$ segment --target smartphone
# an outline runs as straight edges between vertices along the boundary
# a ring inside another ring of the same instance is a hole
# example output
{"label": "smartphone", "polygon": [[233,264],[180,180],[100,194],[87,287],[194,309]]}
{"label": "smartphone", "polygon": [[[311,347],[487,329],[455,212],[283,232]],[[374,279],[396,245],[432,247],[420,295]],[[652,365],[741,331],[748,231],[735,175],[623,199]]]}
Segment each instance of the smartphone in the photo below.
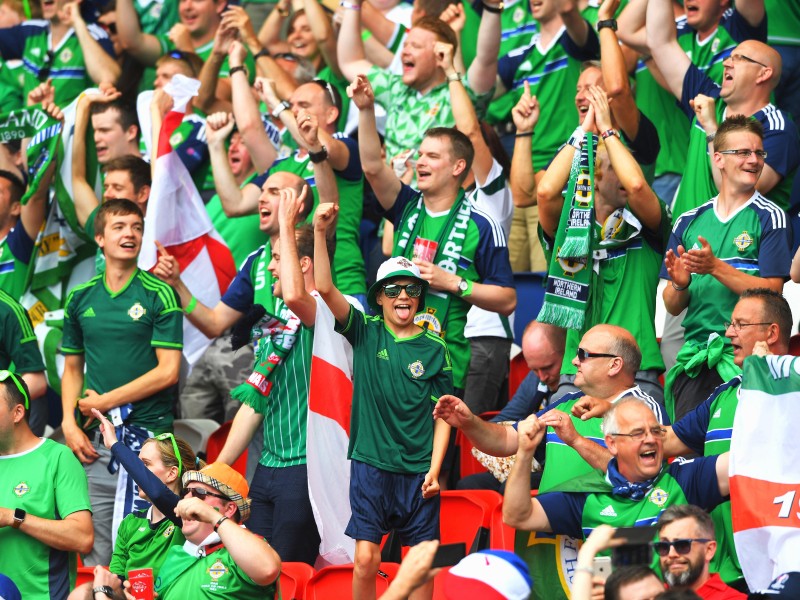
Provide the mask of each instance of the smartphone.
{"label": "smartphone", "polygon": [[593,561],[593,567],[594,575],[605,580],[608,578],[612,571],[612,561],[610,556],[596,556]]}
{"label": "smartphone", "polygon": [[453,566],[466,556],[466,543],[455,543],[453,544],[447,544],[439,546],[434,556],[431,568],[436,568],[449,566]]}
{"label": "smartphone", "polygon": [[651,543],[656,534],[657,526],[644,526],[642,527],[634,527],[618,528],[613,537],[618,539],[622,538],[627,541],[621,546],[616,547],[612,549],[611,561],[614,568],[623,566],[648,565],[652,564],[653,554],[653,549]]}

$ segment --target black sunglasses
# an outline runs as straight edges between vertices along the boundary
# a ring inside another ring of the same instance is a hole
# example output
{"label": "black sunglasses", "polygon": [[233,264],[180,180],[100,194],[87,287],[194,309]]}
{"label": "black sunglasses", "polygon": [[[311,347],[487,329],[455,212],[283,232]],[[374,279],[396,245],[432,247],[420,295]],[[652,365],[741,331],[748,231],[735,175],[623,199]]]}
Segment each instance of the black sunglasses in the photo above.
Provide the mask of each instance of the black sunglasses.
{"label": "black sunglasses", "polygon": [[211,492],[203,488],[194,487],[190,488],[187,487],[182,490],[180,494],[181,498],[185,498],[190,495],[194,497],[204,501],[209,496],[218,498],[228,502],[231,502],[230,498],[221,494]]}
{"label": "black sunglasses", "polygon": [[577,358],[582,364],[585,360],[595,358],[616,358],[619,356],[612,354],[591,352],[579,347],[577,351]]}
{"label": "black sunglasses", "polygon": [[670,541],[651,542],[652,546],[659,556],[666,557],[670,551],[670,547],[674,547],[676,552],[680,555],[685,555],[689,553],[693,542],[704,543],[712,541],[711,539],[703,538],[688,538],[684,539],[677,539]]}
{"label": "black sunglasses", "polygon": [[405,290],[408,296],[412,298],[420,297],[423,289],[422,285],[418,283],[412,283],[403,285],[397,284],[390,284],[383,286],[383,291],[386,297],[391,298],[397,298],[400,294],[402,290]]}

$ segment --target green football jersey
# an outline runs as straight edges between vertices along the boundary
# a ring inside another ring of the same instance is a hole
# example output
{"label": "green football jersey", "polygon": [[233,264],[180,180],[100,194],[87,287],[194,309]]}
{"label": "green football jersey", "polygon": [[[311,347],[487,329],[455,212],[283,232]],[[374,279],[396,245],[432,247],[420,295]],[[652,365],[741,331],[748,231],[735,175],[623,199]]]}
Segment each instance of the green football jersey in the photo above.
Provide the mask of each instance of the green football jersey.
{"label": "green football jersey", "polygon": [[738,44],[725,27],[719,26],[714,33],[703,41],[699,41],[698,37],[694,30],[688,29],[680,36],[681,26],[679,21],[679,31],[678,42],[693,64],[717,84],[721,84],[723,73],[723,61]]}
{"label": "green football jersey", "polygon": [[155,589],[161,600],[184,600],[190,598],[197,600],[233,599],[242,600],[261,600],[274,597],[276,592],[276,584],[264,586],[256,584],[235,562],[225,547],[199,558],[188,555],[182,546],[172,546],[163,567],[162,574],[169,569],[185,569],[165,585],[158,578],[155,583]]}
{"label": "green football jersey", "polygon": [[[241,266],[250,254],[264,244],[265,234],[259,229],[260,215],[248,215],[240,217],[226,217],[219,196],[215,194],[206,205],[206,209],[216,230],[223,239],[231,251],[236,265]],[[254,179],[254,173],[239,187],[243,187]]]}
{"label": "green football jersey", "polygon": [[[148,273],[137,269],[123,289],[112,293],[107,287],[102,274],[73,289],[67,299],[64,316],[64,333],[62,348],[63,354],[85,354],[86,366],[85,387],[102,394],[130,382],[156,367],[157,363],[156,348],[181,350],[183,346],[183,312],[176,292],[167,284]],[[134,404],[128,422],[157,433],[171,431],[173,420],[173,396],[171,388],[166,388]]]}
{"label": "green football jersey", "polygon": [[36,337],[29,317],[24,307],[12,297],[0,290],[0,369],[12,369],[18,373],[28,373],[44,371],[45,368]]}
{"label": "green football jersey", "polygon": [[29,267],[34,251],[34,240],[31,240],[21,223],[18,222],[17,226],[9,232],[7,236],[0,241],[0,289],[15,299],[20,300],[25,291]]}
{"label": "green football jersey", "polygon": [[443,394],[453,393],[452,366],[446,344],[438,335],[422,329],[411,337],[399,338],[386,326],[383,317],[369,317],[351,306],[347,324],[336,324],[336,330],[343,334],[353,346],[353,398],[348,457],[390,472],[412,474],[426,473],[430,469],[433,446],[434,421],[431,417],[433,406]]}
{"label": "green football jersey", "polygon": [[[690,122],[677,105],[674,96],[658,84],[643,61],[639,60],[636,67],[635,78],[637,107],[658,125],[659,140],[662,145],[655,164],[655,177],[669,173],[680,174],[685,172],[688,151]],[[667,202],[671,202],[673,198],[662,198]]]}
{"label": "green football jersey", "polygon": [[127,579],[127,575],[130,570],[149,568],[153,568],[153,577],[156,578],[170,548],[176,545],[183,545],[185,538],[180,528],[166,517],[153,525],[147,517],[147,511],[137,511],[126,516],[122,521],[117,531],[116,541],[113,554],[108,568],[110,572]]}
{"label": "green football jersey", "polygon": [[5,61],[0,57],[0,116],[24,106],[25,104],[22,92],[24,85],[25,78],[22,60],[17,60]]}
{"label": "green football jersey", "polygon": [[[339,197],[339,210],[336,228],[336,239],[335,256],[332,263],[336,285],[343,294],[353,295],[366,293],[366,273],[363,256],[359,244],[359,232],[363,206],[363,173],[360,168],[357,146],[354,141],[340,133],[333,136],[347,145],[350,152],[350,163],[343,173],[334,171]],[[314,204],[307,220],[310,224],[319,201],[319,196],[315,180],[313,166],[307,155],[301,157],[297,153],[274,163],[268,173],[281,172],[291,172],[303,178],[310,186],[314,196]]]}
{"label": "green football jersey", "polygon": [[[433,127],[453,127],[455,122],[450,101],[450,95],[447,81],[422,96],[416,90],[404,84],[401,76],[392,74],[381,68],[374,66],[366,73],[374,89],[375,101],[386,109],[387,115],[385,130],[386,134],[385,141],[387,157],[391,158],[408,149],[417,149],[423,138],[424,132]],[[475,106],[479,117],[483,115],[490,98],[489,93],[478,96],[472,92],[465,78],[464,84]]]}
{"label": "green football jersey", "polygon": [[[273,385],[264,417],[264,444],[259,464],[268,467],[285,467],[306,464],[306,427],[313,339],[313,329],[301,325],[297,338],[290,352],[276,370],[272,380]],[[280,311],[282,300],[277,299],[276,310]]]}
{"label": "green football jersey", "polygon": [[[677,253],[677,246],[681,245],[687,250],[702,248],[697,237],[702,236],[707,240],[715,257],[743,273],[762,278],[787,278],[791,257],[786,215],[779,207],[756,192],[746,203],[724,221],[717,216],[717,198],[712,199],[701,206],[678,217],[669,244],[670,249]],[[711,274],[694,273],[691,278],[687,313],[683,323],[685,341],[705,345],[712,332],[723,336],[725,325],[739,297]],[[664,268],[662,277],[669,278]]]}
{"label": "green football jersey", "polygon": [[167,35],[172,27],[179,21],[178,8],[178,0],[134,0],[134,7],[139,17],[140,26],[143,33],[155,35]]}
{"label": "green football jersey", "polygon": [[768,16],[767,26],[768,28],[768,41],[771,46],[777,45],[796,46],[800,46],[800,3],[783,0],[765,0],[765,5]]}
{"label": "green football jersey", "polygon": [[[44,439],[33,449],[19,454],[0,456],[0,468],[3,484],[0,488],[0,506],[24,509],[29,515],[51,520],[61,520],[78,511],[91,511],[86,472],[69,448],[50,439]],[[15,582],[26,600],[50,600],[54,598],[66,598],[70,590],[70,572],[74,573],[74,564],[71,568],[69,553],[52,548],[30,535],[12,527],[2,527],[0,531],[0,571]]]}
{"label": "green football jersey", "polygon": [[[592,297],[582,330],[568,329],[562,369],[563,374],[574,374],[578,370],[572,363],[583,334],[595,325],[602,324],[616,325],[627,329],[637,341],[642,353],[641,370],[663,371],[665,367],[660,351],[655,330],[655,301],[663,259],[670,232],[670,223],[665,205],[661,203],[661,229],[656,232],[641,231],[626,244],[604,250],[600,249],[599,275],[593,279]],[[594,222],[598,240],[620,233],[633,234],[629,224],[614,218],[617,213],[613,213],[604,225]],[[593,305],[600,302],[599,308]]]}

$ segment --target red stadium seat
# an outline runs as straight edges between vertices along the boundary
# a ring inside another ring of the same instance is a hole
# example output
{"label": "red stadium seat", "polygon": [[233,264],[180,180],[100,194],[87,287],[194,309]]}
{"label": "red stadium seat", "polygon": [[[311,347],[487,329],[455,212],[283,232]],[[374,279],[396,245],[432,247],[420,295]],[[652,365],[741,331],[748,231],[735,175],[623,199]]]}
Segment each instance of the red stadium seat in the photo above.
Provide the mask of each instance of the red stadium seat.
{"label": "red stadium seat", "polygon": [[800,334],[794,334],[790,339],[789,350],[789,354],[796,356],[800,356]]}
{"label": "red stadium seat", "polygon": [[[308,582],[305,593],[305,600],[327,600],[352,597],[353,564],[345,564],[326,567],[317,572]],[[376,578],[376,592],[378,598],[387,590],[392,577],[396,575],[399,565],[391,563],[381,563],[380,571]]]}
{"label": "red stadium seat", "polygon": [[510,362],[508,381],[508,399],[511,400],[516,392],[519,386],[525,378],[530,372],[529,368],[521,351]]}
{"label": "red stadium seat", "polygon": [[75,587],[79,586],[85,583],[89,583],[91,584],[94,580],[94,567],[80,565],[77,569],[77,573]]}
{"label": "red stadium seat", "polygon": [[[458,430],[456,434],[456,439],[455,443],[458,448],[460,469],[459,468],[460,477],[462,478],[473,474],[486,472],[486,468],[479,463],[472,454],[471,450],[473,446],[469,439],[463,435],[462,431]],[[488,421],[499,413],[499,411],[487,411],[479,415],[482,419]]]}
{"label": "red stadium seat", "polygon": [[491,514],[494,507],[502,503],[502,496],[496,492],[489,490],[454,490],[441,492],[440,531],[442,544],[448,544],[462,542],[466,544],[469,553],[489,547],[489,532],[491,521]]}
{"label": "red stadium seat", "polygon": [[516,533],[516,530],[503,522],[502,507],[502,502],[493,508],[490,519],[490,534],[489,547],[493,549],[512,551],[513,553]]}
{"label": "red stadium seat", "polygon": [[304,600],[305,596],[306,585],[316,572],[313,567],[305,563],[299,562],[283,562],[281,567],[280,582],[280,597],[284,600]]}
{"label": "red stadium seat", "polygon": [[[215,461],[223,448],[231,427],[232,421],[227,421],[211,434],[207,442],[207,460],[210,464]],[[231,467],[244,476],[246,476],[247,456],[247,448]]]}

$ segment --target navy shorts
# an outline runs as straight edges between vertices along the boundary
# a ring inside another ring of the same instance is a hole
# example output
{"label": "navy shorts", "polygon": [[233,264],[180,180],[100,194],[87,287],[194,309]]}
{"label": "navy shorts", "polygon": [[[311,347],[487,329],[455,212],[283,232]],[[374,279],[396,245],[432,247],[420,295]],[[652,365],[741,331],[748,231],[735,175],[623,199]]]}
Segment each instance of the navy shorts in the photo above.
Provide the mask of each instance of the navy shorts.
{"label": "navy shorts", "polygon": [[379,544],[386,533],[394,529],[399,536],[401,544],[411,546],[423,541],[439,539],[439,525],[440,495],[423,500],[421,488],[426,474],[403,474],[389,472],[355,460],[351,460],[351,474],[349,495],[352,514],[345,532],[351,538]]}

